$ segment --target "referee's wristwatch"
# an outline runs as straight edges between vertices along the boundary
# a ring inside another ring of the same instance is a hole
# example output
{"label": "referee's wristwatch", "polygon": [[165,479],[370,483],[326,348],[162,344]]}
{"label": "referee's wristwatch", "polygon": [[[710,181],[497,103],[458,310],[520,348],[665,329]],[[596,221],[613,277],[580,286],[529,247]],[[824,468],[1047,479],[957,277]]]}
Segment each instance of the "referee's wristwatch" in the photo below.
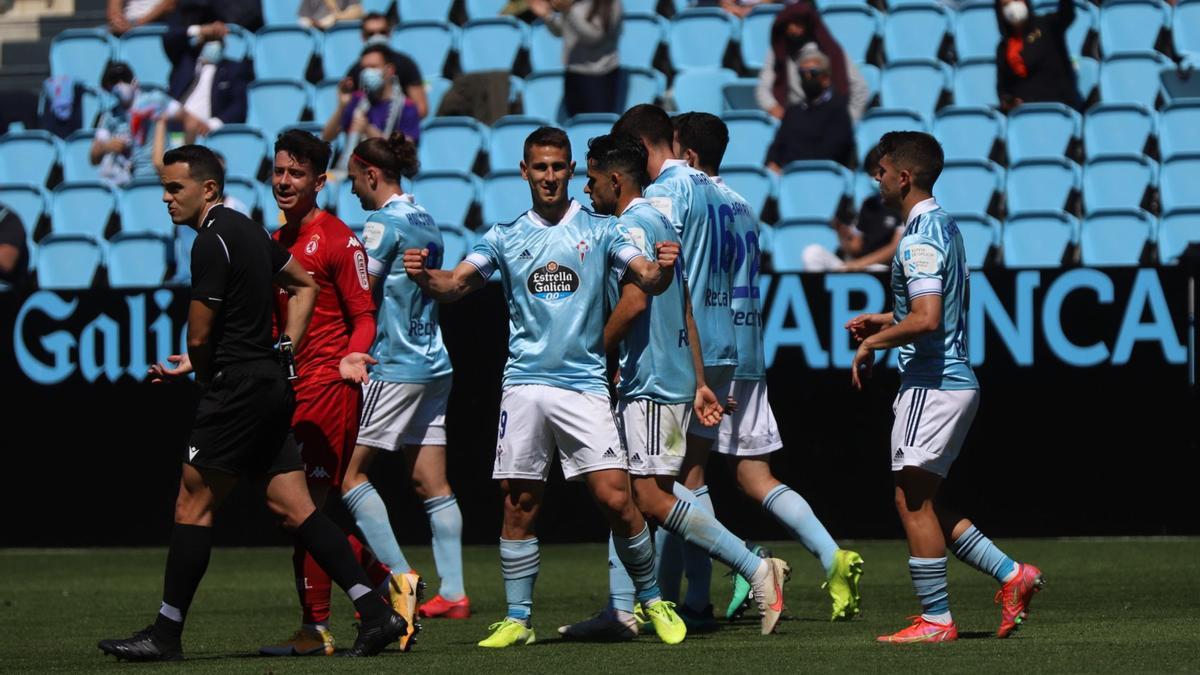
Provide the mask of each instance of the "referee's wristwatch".
{"label": "referee's wristwatch", "polygon": [[294,354],[294,347],[291,338],[285,334],[281,334],[277,347],[278,358],[288,380],[295,380],[297,377]]}

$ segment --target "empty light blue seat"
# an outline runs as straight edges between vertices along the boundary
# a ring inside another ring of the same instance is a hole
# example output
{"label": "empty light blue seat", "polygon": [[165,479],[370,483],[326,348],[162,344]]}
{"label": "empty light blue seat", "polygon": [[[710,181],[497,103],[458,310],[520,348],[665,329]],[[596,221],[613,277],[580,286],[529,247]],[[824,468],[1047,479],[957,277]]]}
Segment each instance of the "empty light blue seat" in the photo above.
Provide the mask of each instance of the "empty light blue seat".
{"label": "empty light blue seat", "polygon": [[955,214],[954,218],[962,235],[968,267],[972,269],[979,269],[984,267],[991,249],[999,244],[1002,230],[1000,223],[995,219],[989,216],[981,214]]}
{"label": "empty light blue seat", "polygon": [[248,107],[247,124],[260,130],[265,138],[273,140],[284,128],[299,122],[311,99],[311,87],[306,83],[289,80],[256,80],[249,85],[247,91]]}
{"label": "empty light blue seat", "polygon": [[1077,90],[1080,95],[1080,99],[1086,103],[1099,84],[1100,65],[1098,61],[1089,57],[1079,57],[1075,63],[1077,82]]}
{"label": "empty light blue seat", "polygon": [[587,208],[592,209],[592,203],[589,195],[586,194],[585,189],[588,182],[586,171],[581,171],[578,166],[576,172],[568,182],[568,196],[573,199],[579,202]]}
{"label": "empty light blue seat", "polygon": [[868,111],[856,126],[855,137],[858,156],[861,165],[868,152],[877,145],[883,134],[892,131],[928,131],[928,125],[922,116],[915,112],[908,110],[897,110],[881,108],[876,108]]}
{"label": "empty light blue seat", "polygon": [[462,172],[423,172],[413,180],[413,193],[417,203],[426,209],[437,223],[456,225],[464,225],[472,205],[478,201],[482,182],[475,176]]}
{"label": "empty light blue seat", "polygon": [[492,70],[511,70],[518,53],[528,42],[528,26],[511,17],[494,16],[493,18],[471,20],[462,30],[459,46],[460,65],[463,71],[468,73]]}
{"label": "empty light blue seat", "polygon": [[563,72],[558,70],[530,74],[525,80],[522,98],[524,115],[547,119],[558,124],[566,119],[562,101],[564,93]]}
{"label": "empty light blue seat", "polygon": [[1008,171],[1006,195],[1009,215],[1013,215],[1025,212],[1065,210],[1071,194],[1080,190],[1081,174],[1080,167],[1070,160],[1059,157],[1055,158],[1039,158],[1023,160],[1012,165]]}
{"label": "empty light blue seat", "polygon": [[60,140],[45,130],[28,130],[9,133],[0,136],[0,183],[30,183],[40,185],[45,184],[54,166],[59,163]]}
{"label": "empty light blue seat", "polygon": [[172,283],[183,284],[190,284],[191,277],[190,260],[191,249],[197,234],[195,230],[187,226],[176,226],[176,233],[174,242],[173,255],[175,266],[175,272],[171,279]]}
{"label": "empty light blue seat", "polygon": [[1010,163],[1029,158],[1041,157],[1060,158],[1064,156],[1072,140],[1080,137],[1081,121],[1078,113],[1065,105],[1054,103],[1036,103],[1021,105],[1009,115],[1007,134],[1007,148]]}
{"label": "empty light blue seat", "polygon": [[465,0],[465,8],[468,19],[473,20],[484,18],[489,18],[498,16],[506,3],[506,0]]}
{"label": "empty light blue seat", "polygon": [[275,200],[270,183],[258,183],[257,188],[259,197],[258,202],[261,214],[261,222],[263,226],[270,234],[277,230],[285,223],[285,219]]}
{"label": "empty light blue seat", "polygon": [[995,4],[989,0],[971,0],[960,6],[955,23],[955,39],[957,56],[960,61],[972,59],[995,59],[997,46],[1001,40],[995,9]]}
{"label": "empty light blue seat", "polygon": [[[224,193],[225,197],[224,205],[238,211],[251,218],[258,205],[259,196],[256,182],[248,179],[226,176]],[[328,187],[320,193],[322,197],[328,191]]]}
{"label": "empty light blue seat", "polygon": [[520,115],[510,115],[501,118],[492,125],[488,138],[489,165],[495,169],[517,169],[524,157],[524,143],[529,134],[540,127],[550,125],[546,120]]}
{"label": "empty light blue seat", "polygon": [[1100,104],[1093,107],[1085,115],[1083,128],[1084,148],[1089,159],[1110,155],[1142,154],[1149,138],[1155,134],[1155,115],[1151,110],[1141,105],[1128,103]]}
{"label": "empty light blue seat", "polygon": [[134,28],[122,35],[118,42],[117,59],[132,65],[139,83],[167,87],[172,66],[163,46],[162,39],[167,30],[165,25],[142,25]]}
{"label": "empty light blue seat", "polygon": [[[570,119],[565,127],[572,149],[572,155],[577,164],[576,174],[586,174],[586,156],[589,139],[602,135],[608,134],[619,117],[615,114],[601,113],[578,115]],[[509,165],[495,168],[511,168]]]}
{"label": "empty light blue seat", "polygon": [[428,80],[442,75],[450,53],[456,49],[460,38],[459,29],[454,25],[437,21],[404,22],[393,31],[390,38],[390,45],[393,50],[399,51],[410,57],[417,64],[422,76]]}
{"label": "empty light blue seat", "polygon": [[1200,100],[1180,100],[1165,107],[1160,115],[1158,127],[1159,139],[1159,149],[1161,156],[1165,160],[1181,154],[1200,153]]}
{"label": "empty light blue seat", "polygon": [[352,193],[352,184],[348,179],[339,183],[337,189],[336,212],[338,217],[352,229],[361,229],[371,212],[362,208],[359,198]]}
{"label": "empty light blue seat", "polygon": [[1157,233],[1157,240],[1159,252],[1159,258],[1162,264],[1178,264],[1180,256],[1190,243],[1200,243],[1200,208],[1190,208],[1177,210],[1164,214],[1159,223]]}
{"label": "empty light blue seat", "polygon": [[927,120],[932,120],[943,92],[951,87],[950,67],[938,61],[931,60],[899,60],[890,62],[883,70],[881,85],[881,103],[884,108],[910,109],[919,113]]}
{"label": "empty light blue seat", "polygon": [[626,15],[634,13],[653,13],[657,11],[658,4],[658,0],[623,0],[623,10],[628,13]]}
{"label": "empty light blue seat", "polygon": [[721,68],[694,68],[677,73],[673,85],[673,90],[676,107],[680,112],[705,112],[719,116],[724,110],[724,100],[722,86],[735,80],[737,76],[732,70]]}
{"label": "empty light blue seat", "polygon": [[954,100],[957,105],[998,107],[999,103],[997,88],[997,74],[996,65],[991,58],[960,61],[958,67],[954,70],[953,81]]}
{"label": "empty light blue seat", "polygon": [[721,176],[725,183],[733,190],[744,198],[757,213],[762,214],[768,201],[775,193],[775,174],[764,168],[760,162],[753,165],[723,165]]}
{"label": "empty light blue seat", "polygon": [[473,118],[465,117],[441,117],[430,119],[422,125],[421,143],[418,149],[418,156],[423,170],[437,171],[448,170],[468,172],[472,170],[478,154],[486,147],[487,137],[487,128]]}
{"label": "empty light blue seat", "polygon": [[1200,154],[1178,154],[1163,162],[1160,180],[1160,193],[1163,213],[1179,209],[1200,208]]}
{"label": "empty light blue seat", "polygon": [[942,145],[946,159],[989,159],[996,141],[1005,138],[1006,118],[993,109],[984,107],[951,106],[940,110],[934,120],[933,133]]}
{"label": "empty light blue seat", "polygon": [[868,107],[874,104],[880,92],[881,88],[882,73],[878,66],[870,64],[858,64],[857,66],[866,84],[868,91]]}
{"label": "empty light blue seat", "polygon": [[827,221],[807,219],[790,219],[779,222],[773,229],[772,244],[772,264],[777,273],[805,272],[803,261],[804,250],[812,245],[818,245],[832,252],[836,251],[838,247],[837,233]]}
{"label": "empty light blue seat", "polygon": [[1140,104],[1154,109],[1161,87],[1160,70],[1171,63],[1161,53],[1150,51],[1121,53],[1108,57],[1101,63],[1099,80],[1100,100],[1106,103],[1128,102]]}
{"label": "empty light blue seat", "polygon": [[[669,24],[665,18],[656,14],[625,14],[622,21],[621,34],[618,41],[618,47],[621,65],[629,67],[651,68],[656,54],[669,29]],[[557,63],[550,67],[562,67],[561,50],[558,55]],[[535,64],[534,69],[539,69]]]}
{"label": "empty light blue seat", "polygon": [[729,14],[718,8],[693,8],[676,15],[671,22],[668,43],[668,49],[673,67],[678,70],[697,68],[721,68],[724,55],[729,44],[737,35],[737,23]]}
{"label": "empty light blue seat", "polygon": [[[529,53],[531,69],[535,71],[561,68],[563,64],[562,41],[561,37],[554,35],[547,26],[539,20],[531,27],[529,39]],[[621,31],[624,32],[624,25]]]}
{"label": "empty light blue seat", "polygon": [[864,171],[855,172],[854,179],[854,205],[856,210],[861,208],[862,203],[868,198],[877,194],[879,190],[877,182],[873,176],[869,175]]}
{"label": "empty light blue seat", "polygon": [[734,111],[723,113],[722,118],[728,128],[729,142],[722,163],[726,165],[761,165],[765,160],[766,154],[776,134],[778,123],[773,117],[759,110],[752,111]]}
{"label": "empty light blue seat", "polygon": [[297,24],[298,18],[298,11],[302,0],[267,0],[262,3],[263,22],[268,26],[274,26],[281,25],[288,26]]}
{"label": "empty light blue seat", "polygon": [[139,180],[121,189],[118,194],[118,211],[120,216],[122,233],[136,233],[156,235],[168,239],[173,236],[175,226],[162,199],[164,189],[158,181]]}
{"label": "empty light blue seat", "polygon": [[1009,268],[1059,268],[1069,245],[1078,242],[1079,224],[1074,217],[1060,211],[1032,212],[1010,217],[1004,226],[1002,234],[1004,265]]}
{"label": "empty light blue seat", "polygon": [[930,2],[913,2],[896,7],[889,12],[883,27],[884,51],[886,62],[904,59],[936,59],[945,35],[952,30],[951,14],[943,6]]}
{"label": "empty light blue seat", "polygon": [[228,32],[224,40],[223,56],[228,59],[238,61],[248,58],[253,54],[253,46],[255,38],[255,34],[238,25],[226,24]]}
{"label": "empty light blue seat", "polygon": [[1140,209],[1146,190],[1157,185],[1157,166],[1141,155],[1103,157],[1087,161],[1083,171],[1083,203],[1085,215],[1104,209]]}
{"label": "empty light blue seat", "polygon": [[273,138],[270,146],[260,130],[248,125],[230,124],[222,127],[208,136],[204,141],[205,145],[224,157],[226,165],[226,175],[232,177],[241,177],[253,180],[257,178],[263,161],[267,156],[273,146]]}
{"label": "empty light blue seat", "polygon": [[511,222],[530,209],[531,204],[528,184],[518,171],[505,170],[492,172],[484,179],[481,198],[483,224],[486,229],[496,224]]}
{"label": "empty light blue seat", "polygon": [[443,248],[442,261],[442,269],[452,269],[468,255],[474,246],[475,239],[472,233],[461,225],[445,224],[439,224],[438,227],[442,237]]}
{"label": "empty light blue seat", "polygon": [[1100,9],[1100,19],[1099,28],[1101,49],[1106,56],[1125,52],[1153,49],[1160,32],[1169,22],[1168,6],[1158,0],[1107,0]]}
{"label": "empty light blue seat", "polygon": [[323,125],[333,114],[336,110],[338,105],[338,88],[341,82],[341,77],[325,79],[313,86],[313,95],[312,106],[314,120]]}
{"label": "empty light blue seat", "polygon": [[310,60],[318,52],[321,35],[314,30],[294,25],[292,26],[270,26],[262,28],[257,32],[253,48],[255,75],[257,79],[280,79],[304,81]]}
{"label": "empty light blue seat", "polygon": [[123,232],[116,235],[108,245],[106,259],[109,285],[114,288],[151,288],[160,286],[165,280],[173,242],[169,235],[165,235],[146,232],[127,233]]}
{"label": "empty light blue seat", "polygon": [[67,75],[88,86],[99,87],[102,74],[106,65],[116,54],[116,40],[102,30],[90,29],[67,29],[58,34],[51,42],[49,56],[51,76]]}
{"label": "empty light blue seat", "polygon": [[953,214],[986,214],[994,193],[1004,190],[1004,172],[997,164],[985,159],[957,159],[946,161],[943,170],[934,187],[934,194],[939,204],[947,211]]}
{"label": "empty light blue seat", "polygon": [[445,22],[449,20],[449,15],[455,0],[397,0],[398,13],[402,24],[407,24],[414,21],[438,21]]}
{"label": "empty light blue seat", "polygon": [[43,238],[38,245],[38,263],[37,267],[38,287],[47,290],[82,290],[90,288],[97,271],[103,260],[103,246],[98,240],[83,234],[56,234],[52,233]]}
{"label": "empty light blue seat", "polygon": [[849,194],[851,189],[851,175],[848,169],[832,161],[814,160],[790,162],[784,169],[779,181],[779,214],[781,219],[822,219],[827,222],[832,219],[843,198]]}
{"label": "empty light blue seat", "polygon": [[115,191],[107,185],[96,182],[62,184],[55,188],[51,208],[51,232],[63,234],[81,234],[99,241],[103,239],[106,227],[117,206],[117,199]]}
{"label": "empty light blue seat", "polygon": [[322,41],[322,67],[326,79],[342,78],[358,60],[364,46],[361,30],[361,21],[340,21],[324,33]]}
{"label": "empty light blue seat", "polygon": [[1200,54],[1200,3],[1196,0],[1181,0],[1175,4],[1172,16],[1172,35],[1175,51],[1180,55],[1190,55],[1194,57]]}
{"label": "empty light blue seat", "polygon": [[636,105],[646,103],[654,103],[663,97],[666,89],[666,76],[658,70],[642,68],[623,68],[621,70],[618,99],[623,102],[622,111],[627,110]]}
{"label": "empty light blue seat", "polygon": [[94,129],[81,129],[74,132],[61,142],[61,160],[64,182],[100,181],[99,166],[91,164],[90,155],[91,147],[94,140]]}
{"label": "empty light blue seat", "polygon": [[[742,62],[748,70],[757,71],[761,69],[767,52],[771,49],[770,40],[770,33],[777,14],[781,11],[782,7],[776,4],[760,4],[753,7],[751,11],[742,21],[739,46]],[[829,15],[826,11],[823,15],[827,26]],[[843,49],[846,49],[846,43],[842,40]]]}
{"label": "empty light blue seat", "polygon": [[865,62],[873,43],[880,35],[883,29],[884,20],[878,10],[866,4],[833,6],[822,12],[821,16],[828,29],[839,43],[847,56],[857,62]]}
{"label": "empty light blue seat", "polygon": [[430,117],[437,114],[441,101],[445,94],[452,87],[452,82],[446,78],[440,77],[432,77],[427,80],[426,88]]}
{"label": "empty light blue seat", "polygon": [[1080,237],[1080,248],[1081,264],[1092,267],[1107,266],[1137,266],[1147,243],[1153,240],[1155,221],[1149,214],[1140,209],[1114,209],[1099,211],[1088,215],[1083,222]]}

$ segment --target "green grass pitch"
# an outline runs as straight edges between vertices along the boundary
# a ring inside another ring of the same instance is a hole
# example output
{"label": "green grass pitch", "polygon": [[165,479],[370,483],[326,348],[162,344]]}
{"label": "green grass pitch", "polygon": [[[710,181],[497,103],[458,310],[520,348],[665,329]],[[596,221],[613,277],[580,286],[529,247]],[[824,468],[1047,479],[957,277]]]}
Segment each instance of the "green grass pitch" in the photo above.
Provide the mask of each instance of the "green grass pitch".
{"label": "green grass pitch", "polygon": [[[258,645],[286,637],[299,621],[291,579],[290,549],[217,549],[193,607],[184,642],[187,664],[120,664],[100,653],[94,644],[102,637],[124,637],[150,622],[158,606],[164,550],[0,550],[0,672],[68,671],[297,673],[334,671],[439,673],[610,672],[622,673],[851,671],[856,672],[1155,672],[1200,670],[1200,540],[1009,540],[998,542],[1006,551],[1042,567],[1048,580],[1025,627],[1009,640],[992,639],[1000,611],[992,604],[995,582],[953,560],[950,564],[951,604],[961,637],[958,643],[899,647],[873,644],[875,635],[901,628],[918,609],[908,581],[905,544],[893,540],[854,543],[866,560],[861,618],[831,625],[818,562],[794,543],[774,544],[774,551],[790,561],[794,570],[787,591],[788,616],[776,636],[759,636],[756,616],[668,648],[650,634],[625,644],[578,644],[557,639],[556,626],[589,616],[606,602],[607,574],[602,545],[545,545],[535,598],[536,645],[493,651],[475,647],[491,623],[503,616],[503,593],[496,547],[465,548],[466,584],[477,614],[467,621],[428,620],[412,653],[390,651],[369,662],[322,658],[269,659],[255,656]],[[353,642],[353,611],[335,587],[333,632],[342,647]],[[727,601],[729,585],[719,564],[714,570],[713,599],[716,605]],[[409,547],[409,560],[431,574],[434,570],[429,547]]]}

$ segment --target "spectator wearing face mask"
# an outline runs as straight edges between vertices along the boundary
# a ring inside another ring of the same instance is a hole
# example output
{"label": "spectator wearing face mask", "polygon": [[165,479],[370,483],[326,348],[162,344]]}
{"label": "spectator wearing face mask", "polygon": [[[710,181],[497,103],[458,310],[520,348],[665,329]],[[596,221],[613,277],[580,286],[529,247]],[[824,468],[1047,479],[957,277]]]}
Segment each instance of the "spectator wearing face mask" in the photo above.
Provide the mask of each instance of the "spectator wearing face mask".
{"label": "spectator wearing face mask", "polygon": [[1002,109],[1007,112],[1026,102],[1059,102],[1080,110],[1083,106],[1077,88],[1076,75],[1066,42],[1066,32],[1074,20],[1076,11],[1072,0],[1059,0],[1056,11],[1042,15],[1035,15],[1028,0],[997,0],[995,7],[1002,37],[997,48],[997,91]]}
{"label": "spectator wearing face mask", "polygon": [[[399,51],[391,50],[391,60],[395,68],[395,72],[408,103],[416,108],[419,118],[424,119],[428,114],[428,101],[422,73],[416,63],[407,55]],[[362,20],[361,31],[364,48],[376,45],[389,46],[390,37],[393,27],[390,21],[385,15],[378,13],[370,13]],[[356,62],[346,74],[347,82],[343,82],[343,87],[352,91],[359,80],[360,63]]]}
{"label": "spectator wearing face mask", "polygon": [[184,108],[189,114],[184,124],[185,142],[192,143],[197,136],[205,135],[228,123],[244,123],[247,113],[247,87],[252,78],[251,66],[247,61],[227,59],[224,52],[224,41],[228,33],[227,25],[220,21],[214,21],[209,23],[173,28],[163,38],[165,50],[173,65],[169,81],[168,93],[174,99],[182,102]]}
{"label": "spectator wearing face mask", "polygon": [[805,98],[788,106],[766,157],[768,168],[778,173],[790,162],[801,160],[832,160],[848,166],[854,155],[854,136],[846,97],[835,93],[832,88],[830,59],[818,49],[814,43],[809,43],[800,51],[797,68]]}
{"label": "spectator wearing face mask", "polygon": [[800,50],[806,45],[813,44],[830,59],[831,86],[834,93],[847,98],[851,118],[857,122],[865,113],[870,97],[869,88],[857,66],[827,29],[814,5],[806,0],[788,6],[777,15],[771,30],[771,47],[766,54],[756,90],[756,100],[762,109],[778,119],[782,119],[788,106],[806,99],[798,70]]}
{"label": "spectator wearing face mask", "polygon": [[348,77],[339,88],[337,107],[325,125],[322,136],[325,141],[332,141],[341,132],[347,133],[347,147],[353,147],[359,141],[371,138],[387,138],[395,131],[403,132],[413,142],[418,141],[420,130],[420,116],[415,105],[408,102],[397,75],[392,52],[386,45],[373,44],[365,48],[359,62],[360,68],[356,91]]}
{"label": "spectator wearing face mask", "polygon": [[133,178],[154,178],[156,174],[153,156],[154,127],[171,119],[183,120],[187,124],[199,126],[204,122],[192,118],[180,103],[160,91],[144,90],[139,86],[131,68],[125,62],[113,61],[107,66],[102,76],[101,87],[117,98],[114,107],[103,114],[97,123],[90,153],[91,164],[100,166],[99,172],[102,180],[116,187],[128,184]]}

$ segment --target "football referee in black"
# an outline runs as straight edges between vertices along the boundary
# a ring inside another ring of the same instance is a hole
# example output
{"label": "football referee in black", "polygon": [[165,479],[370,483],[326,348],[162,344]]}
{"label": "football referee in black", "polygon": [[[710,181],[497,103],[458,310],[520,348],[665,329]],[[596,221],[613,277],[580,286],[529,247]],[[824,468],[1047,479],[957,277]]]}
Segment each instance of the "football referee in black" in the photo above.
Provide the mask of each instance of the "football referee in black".
{"label": "football referee in black", "polygon": [[151,369],[152,381],[170,380],[193,372],[202,392],[185,458],[166,567],[161,608],[153,624],[130,638],[103,640],[98,645],[105,653],[136,661],[182,660],[181,636],[187,611],[210,560],[213,512],[241,476],[263,477],[268,507],[350,597],[362,619],[356,642],[346,655],[367,656],[379,653],[406,630],[405,620],[373,589],[338,526],[315,508],[306,485],[300,453],[290,431],[294,395],[271,336],[275,285],[290,294],[286,332],[279,344],[301,342],[319,290],[300,264],[273,242],[258,224],[220,203],[224,178],[218,159],[207,147],[188,145],[166,152],[161,179],[164,200],[173,222],[190,226],[199,232],[191,251],[192,285],[188,321],[187,355],[177,358],[175,370],[158,365]]}

